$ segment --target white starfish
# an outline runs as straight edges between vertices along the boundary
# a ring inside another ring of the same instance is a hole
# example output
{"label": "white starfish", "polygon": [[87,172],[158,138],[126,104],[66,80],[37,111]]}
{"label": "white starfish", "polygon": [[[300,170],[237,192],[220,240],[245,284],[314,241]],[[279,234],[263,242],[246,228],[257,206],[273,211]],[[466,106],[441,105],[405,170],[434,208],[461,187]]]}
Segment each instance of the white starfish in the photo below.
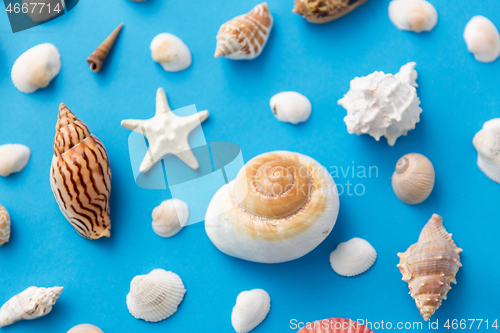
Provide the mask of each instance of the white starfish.
{"label": "white starfish", "polygon": [[128,119],[121,122],[122,127],[135,131],[144,135],[149,140],[149,147],[146,155],[138,170],[143,173],[147,172],[153,165],[164,157],[169,154],[174,154],[194,170],[200,166],[189,145],[188,140],[189,133],[206,120],[209,115],[208,111],[202,111],[186,117],[180,117],[173,113],[168,104],[165,92],[162,88],[157,89],[156,104],[156,113],[154,117],[146,120],[142,120]]}

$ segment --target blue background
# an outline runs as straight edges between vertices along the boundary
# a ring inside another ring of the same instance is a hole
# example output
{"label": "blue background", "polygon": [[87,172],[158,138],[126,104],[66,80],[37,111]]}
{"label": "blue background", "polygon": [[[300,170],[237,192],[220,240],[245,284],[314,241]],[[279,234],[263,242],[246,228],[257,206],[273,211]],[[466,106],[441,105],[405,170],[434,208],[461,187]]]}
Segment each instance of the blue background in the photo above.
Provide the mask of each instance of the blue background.
{"label": "blue background", "polygon": [[[488,179],[478,168],[472,138],[486,120],[500,116],[500,61],[490,64],[478,63],[467,50],[461,34],[471,16],[482,13],[500,27],[500,12],[497,0],[432,1],[439,14],[439,23],[432,32],[419,34],[398,31],[390,22],[387,13],[388,0],[371,0],[343,18],[325,25],[312,25],[292,12],[293,0],[268,0],[275,22],[268,44],[261,55],[253,61],[235,61],[213,58],[216,34],[221,23],[250,10],[258,1],[172,1],[150,0],[139,4],[124,0],[85,0],[63,17],[24,32],[12,34],[6,14],[0,14],[0,143],[21,143],[30,146],[33,155],[24,171],[0,180],[0,203],[8,209],[12,220],[12,239],[0,251],[0,304],[30,286],[65,286],[64,292],[51,313],[46,317],[0,329],[5,332],[65,332],[75,324],[90,322],[108,332],[232,332],[230,317],[238,292],[260,287],[268,291],[272,300],[271,312],[255,332],[291,332],[290,319],[304,322],[333,317],[398,322],[423,321],[396,266],[400,259],[395,255],[416,242],[421,229],[434,212],[440,214],[457,245],[463,248],[462,265],[448,299],[431,319],[442,326],[447,319],[500,319],[499,258],[500,185]],[[169,191],[142,190],[134,182],[127,146],[129,131],[120,127],[121,119],[152,117],[155,109],[156,88],[164,87],[173,109],[196,103],[198,110],[208,109],[211,115],[203,125],[207,142],[226,141],[240,145],[245,161],[263,152],[282,149],[308,154],[327,167],[377,166],[379,174],[367,179],[338,175],[337,184],[364,184],[364,196],[342,194],[338,222],[329,237],[312,253],[292,262],[269,265],[247,262],[221,254],[210,242],[201,223],[188,227],[171,239],[159,238],[151,229],[151,210],[170,196]],[[79,236],[61,214],[48,184],[58,106],[63,101],[106,144],[113,173],[111,202],[112,238],[90,241]],[[379,70],[393,74],[408,61],[416,61],[422,112],[421,122],[393,147],[367,136],[348,135],[343,119],[347,112],[336,103],[349,88],[349,80]],[[125,301],[131,278],[159,267],[180,274],[188,291],[177,313],[165,321],[154,324],[134,319],[128,312]],[[46,41],[57,45],[62,56],[62,71],[48,87],[29,95],[21,94],[10,81],[10,70],[17,57],[32,46]],[[421,152],[433,162],[436,172],[436,187],[427,201],[417,206],[404,205],[393,194],[390,178],[398,158],[409,152]],[[377,263],[365,274],[352,278],[339,277],[329,266],[329,255],[338,243],[356,236],[367,239],[378,251]],[[193,53],[193,65],[181,73],[168,73],[151,60],[149,43],[160,32],[171,32],[184,40]],[[287,90],[299,91],[310,99],[314,108],[310,120],[297,126],[276,121],[267,103],[273,94]],[[85,59],[121,21],[125,27],[100,73],[91,73]]]}

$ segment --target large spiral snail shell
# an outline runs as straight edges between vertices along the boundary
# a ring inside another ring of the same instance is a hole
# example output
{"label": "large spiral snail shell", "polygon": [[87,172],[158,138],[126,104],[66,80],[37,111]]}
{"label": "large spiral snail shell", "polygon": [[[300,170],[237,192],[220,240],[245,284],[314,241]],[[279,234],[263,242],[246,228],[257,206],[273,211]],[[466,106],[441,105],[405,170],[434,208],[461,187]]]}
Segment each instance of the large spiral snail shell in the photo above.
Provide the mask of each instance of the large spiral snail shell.
{"label": "large spiral snail shell", "polygon": [[334,180],[324,167],[312,158],[298,153],[283,151],[277,151],[259,155],[248,162],[239,172],[235,180],[224,186],[214,195],[207,211],[205,223],[206,231],[210,239],[218,249],[229,255],[254,262],[271,263],[283,262],[299,258],[310,252],[324,240],[334,227],[339,209],[339,202],[337,190]]}

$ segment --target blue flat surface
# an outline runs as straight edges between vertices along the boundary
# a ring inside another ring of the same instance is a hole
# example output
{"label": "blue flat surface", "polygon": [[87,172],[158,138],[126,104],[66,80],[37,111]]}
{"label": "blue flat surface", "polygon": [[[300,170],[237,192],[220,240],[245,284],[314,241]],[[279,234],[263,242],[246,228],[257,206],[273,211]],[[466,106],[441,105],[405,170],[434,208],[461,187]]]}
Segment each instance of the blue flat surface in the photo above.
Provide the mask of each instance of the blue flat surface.
{"label": "blue flat surface", "polygon": [[[490,64],[478,63],[467,50],[461,34],[471,16],[482,13],[500,27],[500,12],[497,0],[433,0],[440,20],[433,32],[420,34],[398,31],[390,22],[387,13],[388,0],[371,0],[345,17],[325,25],[313,25],[291,12],[293,0],[268,0],[275,26],[264,52],[255,61],[235,61],[213,58],[216,32],[222,23],[251,9],[258,1],[172,1],[150,0],[139,4],[127,0],[83,0],[69,13],[53,21],[21,33],[12,34],[6,14],[0,14],[0,143],[22,143],[31,147],[32,156],[24,171],[0,180],[0,203],[8,209],[12,220],[12,239],[0,251],[0,304],[30,286],[65,286],[64,292],[50,314],[35,321],[22,322],[0,330],[7,333],[38,332],[65,332],[76,324],[90,322],[107,332],[232,332],[230,317],[238,292],[260,287],[268,291],[273,302],[268,317],[254,332],[292,332],[290,321],[304,322],[333,317],[367,319],[372,322],[423,322],[396,265],[400,259],[395,255],[416,242],[421,229],[434,212],[441,215],[456,244],[464,250],[456,284],[431,320],[438,320],[441,332],[447,319],[477,319],[500,320],[499,208],[500,186],[487,178],[478,168],[472,138],[486,120],[500,116],[500,61]],[[341,194],[339,220],[329,237],[316,249],[304,257],[288,263],[268,265],[242,261],[219,252],[206,236],[202,222],[188,227],[171,239],[158,238],[151,229],[151,210],[171,195],[168,190],[145,190],[135,184],[126,142],[131,132],[119,126],[123,118],[147,119],[154,115],[156,89],[163,86],[173,109],[195,104],[198,110],[210,110],[210,117],[202,125],[207,142],[233,142],[240,146],[245,160],[271,150],[290,150],[310,155],[331,170],[376,166],[379,173],[367,178],[339,174],[335,179],[339,185],[363,184],[364,195]],[[58,106],[63,101],[107,147],[113,173],[111,202],[112,238],[93,241],[81,238],[60,213],[48,183]],[[408,61],[416,61],[422,112],[421,122],[393,147],[367,136],[348,135],[343,119],[346,111],[336,103],[349,88],[350,79],[379,70],[393,74]],[[133,319],[124,303],[132,277],[157,268],[172,270],[181,276],[188,291],[177,313],[165,321],[155,324]],[[21,94],[10,81],[10,70],[17,57],[32,46],[45,42],[56,44],[62,56],[62,71],[49,86],[30,95]],[[399,157],[410,152],[424,153],[433,163],[437,174],[435,189],[427,201],[417,206],[404,205],[393,194],[390,178]],[[328,256],[338,243],[356,236],[367,239],[378,251],[377,263],[368,272],[353,278],[340,277],[331,269]],[[149,43],[160,32],[171,32],[184,40],[193,53],[193,65],[181,73],[168,73],[151,60]],[[290,89],[308,96],[314,108],[309,121],[295,126],[277,121],[267,105],[272,94]],[[91,72],[84,60],[121,21],[126,25],[99,75]],[[429,330],[426,322],[421,331]]]}

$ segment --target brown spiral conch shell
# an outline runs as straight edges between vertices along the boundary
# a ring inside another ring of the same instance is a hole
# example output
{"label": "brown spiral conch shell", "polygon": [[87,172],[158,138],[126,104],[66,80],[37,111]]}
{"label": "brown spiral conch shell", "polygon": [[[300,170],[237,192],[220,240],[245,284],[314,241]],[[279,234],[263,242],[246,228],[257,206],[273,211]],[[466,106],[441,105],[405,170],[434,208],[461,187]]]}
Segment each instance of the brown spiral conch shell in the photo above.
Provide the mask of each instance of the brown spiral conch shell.
{"label": "brown spiral conch shell", "polygon": [[292,12],[296,13],[304,17],[308,22],[315,23],[326,23],[334,20],[350,12],[368,0],[295,0],[295,4]]}
{"label": "brown spiral conch shell", "polygon": [[90,70],[94,72],[99,72],[103,63],[116,40],[123,26],[123,22],[94,50],[94,52],[87,58],[87,62],[90,66]]}
{"label": "brown spiral conch shell", "polygon": [[415,301],[418,308],[425,321],[427,321],[441,305],[442,300],[446,299],[446,295],[451,288],[450,283],[456,283],[455,276],[461,266],[459,255],[463,250],[457,247],[449,234],[443,226],[441,216],[434,214],[422,230],[417,243],[412,245],[406,252],[397,254],[400,258],[400,262],[397,266],[403,275],[403,280],[408,282],[411,295]]}
{"label": "brown spiral conch shell", "polygon": [[60,104],[58,119],[56,126],[56,133],[53,144],[54,154],[50,174],[51,187],[60,209],[63,214],[81,236],[90,239],[96,239],[110,236],[110,211],[109,202],[111,186],[111,172],[106,149],[100,140],[91,134],[86,124],[81,121],[67,108],[65,104]]}

